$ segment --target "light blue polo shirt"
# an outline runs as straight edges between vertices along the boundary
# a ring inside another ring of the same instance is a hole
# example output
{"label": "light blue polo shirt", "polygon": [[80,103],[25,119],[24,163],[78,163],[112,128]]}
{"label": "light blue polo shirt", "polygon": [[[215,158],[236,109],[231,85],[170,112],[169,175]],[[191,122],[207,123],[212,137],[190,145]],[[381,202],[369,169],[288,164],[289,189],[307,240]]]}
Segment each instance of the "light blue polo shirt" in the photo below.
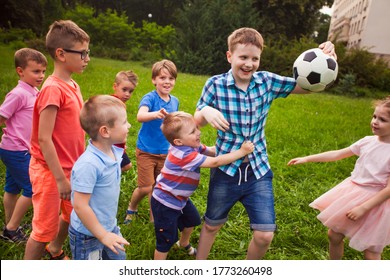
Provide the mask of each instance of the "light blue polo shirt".
{"label": "light blue polo shirt", "polygon": [[[73,206],[74,192],[87,193],[91,195],[89,203],[95,214],[99,222],[110,233],[117,224],[116,214],[117,215],[120,187],[121,171],[120,164],[122,159],[123,149],[115,146],[111,146],[116,159],[114,160],[97,148],[89,140],[89,144],[86,150],[75,163],[71,175],[71,186],[72,190],[71,199]],[[84,226],[74,210],[71,212],[71,218],[70,222],[72,227],[77,231],[86,235],[93,236],[91,232]]]}

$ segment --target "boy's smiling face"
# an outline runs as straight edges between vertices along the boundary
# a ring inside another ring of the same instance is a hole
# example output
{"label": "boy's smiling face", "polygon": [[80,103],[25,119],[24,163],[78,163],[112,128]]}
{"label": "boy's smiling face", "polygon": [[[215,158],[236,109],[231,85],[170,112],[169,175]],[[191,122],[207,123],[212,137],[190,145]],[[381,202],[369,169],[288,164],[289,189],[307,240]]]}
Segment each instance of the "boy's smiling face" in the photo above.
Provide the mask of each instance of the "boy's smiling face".
{"label": "boy's smiling face", "polygon": [[260,63],[260,58],[261,52],[260,48],[252,44],[237,44],[233,51],[227,51],[227,59],[231,65],[231,67],[236,84],[240,87],[240,85],[248,85],[251,79],[253,74],[256,72],[259,67]]}

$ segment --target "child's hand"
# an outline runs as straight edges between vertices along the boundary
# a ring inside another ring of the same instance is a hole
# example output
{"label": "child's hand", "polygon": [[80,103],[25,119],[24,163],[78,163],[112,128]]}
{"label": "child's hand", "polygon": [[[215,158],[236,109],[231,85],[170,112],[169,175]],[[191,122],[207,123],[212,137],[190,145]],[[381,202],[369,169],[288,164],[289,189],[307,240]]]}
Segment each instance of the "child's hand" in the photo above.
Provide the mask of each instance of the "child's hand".
{"label": "child's hand", "polygon": [[288,165],[293,165],[305,163],[307,162],[305,157],[300,157],[292,159],[288,162],[287,166]]}
{"label": "child's hand", "polygon": [[224,117],[223,114],[216,109],[209,106],[206,106],[200,110],[204,119],[213,127],[219,130],[225,131],[229,129],[229,124]]}
{"label": "child's hand", "polygon": [[161,119],[166,118],[164,117],[168,115],[168,112],[163,108],[158,111],[154,112],[155,114],[155,119]]}
{"label": "child's hand", "polygon": [[354,221],[355,221],[361,218],[366,212],[366,211],[363,207],[357,206],[347,212],[346,216],[350,219]]}
{"label": "child's hand", "polygon": [[120,236],[114,233],[110,232],[108,232],[103,238],[100,242],[109,248],[116,254],[118,254],[117,248],[118,249],[122,251],[125,251],[124,246],[125,245],[129,245],[129,243],[127,240]]}
{"label": "child's hand", "polygon": [[65,180],[59,181],[57,181],[58,192],[59,192],[60,199],[66,200],[70,200],[71,198],[71,188],[70,181],[66,179]]}
{"label": "child's hand", "polygon": [[241,149],[244,151],[245,155],[246,155],[254,151],[254,144],[250,141],[246,141],[242,144]]}
{"label": "child's hand", "polygon": [[337,54],[335,52],[334,44],[332,42],[328,41],[319,45],[319,48],[323,50],[324,53],[331,56],[336,60],[337,60]]}

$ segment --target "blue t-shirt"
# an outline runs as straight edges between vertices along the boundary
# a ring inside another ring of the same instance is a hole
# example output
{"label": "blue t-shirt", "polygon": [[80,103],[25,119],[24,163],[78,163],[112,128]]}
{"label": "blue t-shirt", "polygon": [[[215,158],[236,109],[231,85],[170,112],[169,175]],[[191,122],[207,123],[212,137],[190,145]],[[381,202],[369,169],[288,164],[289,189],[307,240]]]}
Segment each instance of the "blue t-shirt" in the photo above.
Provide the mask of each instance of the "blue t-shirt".
{"label": "blue t-shirt", "polygon": [[[216,155],[225,154],[235,150],[239,149],[244,141],[249,140],[253,142],[255,146],[254,152],[248,155],[251,166],[257,178],[264,176],[270,169],[266,147],[266,142],[264,128],[270,107],[274,99],[282,97],[287,97],[291,91],[296,87],[295,78],[285,77],[269,72],[263,71],[255,72],[246,91],[244,91],[236,86],[231,69],[229,72],[209,78],[204,86],[202,94],[196,106],[199,111],[206,106],[212,107],[221,112],[230,125],[230,129],[224,132],[219,129],[216,144]],[[230,176],[234,176],[243,160],[241,158],[233,163],[219,167],[223,171]]]}
{"label": "blue t-shirt", "polygon": [[[143,122],[140,130],[138,134],[138,138],[136,144],[137,148],[145,152],[153,154],[167,154],[170,145],[163,134],[160,127],[161,127],[163,120],[161,119],[158,119],[147,122]],[[162,99],[161,98],[156,91],[152,91],[144,96],[141,101],[139,107],[145,106],[149,108],[149,112],[153,112],[158,111],[163,108],[169,113],[178,111],[179,105],[179,100],[174,96],[170,95],[170,100],[167,102]]]}
{"label": "blue t-shirt", "polygon": [[[120,165],[122,159],[123,149],[115,146],[111,146],[116,159],[114,160],[97,148],[89,140],[89,144],[85,152],[81,155],[72,168],[71,179],[71,186],[72,190],[71,199],[73,205],[74,191],[82,193],[91,194],[89,204],[96,216],[99,222],[107,231],[111,232],[117,224],[117,219],[116,219],[120,189],[121,170]],[[83,224],[73,209],[71,214],[71,218],[70,222],[72,227],[77,231],[85,235],[94,236]]]}

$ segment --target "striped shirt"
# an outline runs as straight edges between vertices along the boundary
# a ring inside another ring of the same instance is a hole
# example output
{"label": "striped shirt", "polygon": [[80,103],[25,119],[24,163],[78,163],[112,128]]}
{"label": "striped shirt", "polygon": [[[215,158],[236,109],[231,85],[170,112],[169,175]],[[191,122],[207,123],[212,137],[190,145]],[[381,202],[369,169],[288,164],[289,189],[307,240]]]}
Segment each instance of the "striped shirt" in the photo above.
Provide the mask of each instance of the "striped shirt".
{"label": "striped shirt", "polygon": [[[217,134],[216,149],[216,155],[225,154],[238,149],[246,139],[253,142],[255,146],[255,151],[248,156],[251,166],[257,178],[264,176],[270,169],[266,147],[266,142],[264,128],[271,104],[274,99],[281,97],[287,97],[291,91],[295,88],[296,83],[294,78],[285,77],[264,71],[259,71],[254,74],[246,91],[237,88],[231,70],[229,72],[209,78],[204,86],[202,94],[197,104],[197,109],[200,110],[205,106],[209,106],[219,110],[230,124],[229,130],[225,132],[218,130]],[[243,159],[239,159],[231,164],[219,167],[222,171],[231,176],[234,176]]]}
{"label": "striped shirt", "polygon": [[200,154],[206,152],[206,146],[202,145],[198,148],[194,148],[186,146],[171,146],[160,174],[156,180],[156,185],[153,191],[153,197],[162,204],[170,208],[178,210],[182,210],[185,206],[190,195],[195,191],[198,186],[200,177],[200,165],[204,162],[207,156]]}

